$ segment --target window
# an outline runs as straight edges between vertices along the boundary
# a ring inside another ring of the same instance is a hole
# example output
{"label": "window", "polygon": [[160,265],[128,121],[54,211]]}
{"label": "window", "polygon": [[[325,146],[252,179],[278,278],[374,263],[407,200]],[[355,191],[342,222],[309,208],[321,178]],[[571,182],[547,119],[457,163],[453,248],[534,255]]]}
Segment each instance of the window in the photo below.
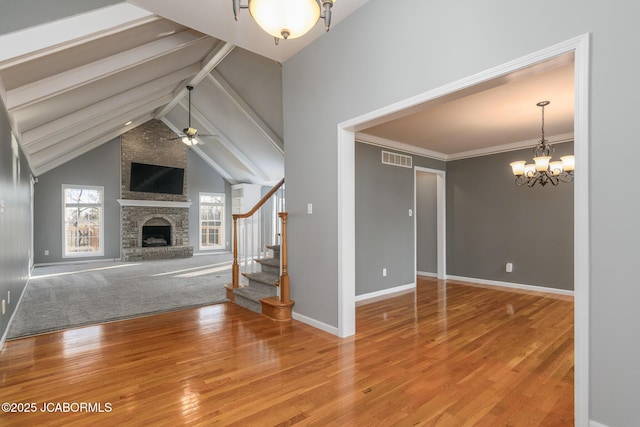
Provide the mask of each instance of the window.
{"label": "window", "polygon": [[200,193],[200,202],[199,206],[200,216],[200,250],[221,249],[225,249],[224,238],[224,227],[225,195],[212,193]]}
{"label": "window", "polygon": [[63,257],[77,257],[100,256],[104,255],[103,237],[104,233],[103,224],[103,187],[77,186],[63,185],[63,219],[64,223],[63,232]]}

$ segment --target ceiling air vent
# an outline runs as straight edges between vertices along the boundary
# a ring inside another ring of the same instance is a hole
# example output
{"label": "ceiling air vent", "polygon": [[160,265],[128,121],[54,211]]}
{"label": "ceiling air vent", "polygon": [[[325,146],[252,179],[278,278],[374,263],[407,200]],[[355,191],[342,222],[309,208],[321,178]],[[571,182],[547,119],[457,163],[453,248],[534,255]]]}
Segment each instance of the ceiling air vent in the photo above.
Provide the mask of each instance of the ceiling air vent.
{"label": "ceiling air vent", "polygon": [[412,157],[407,155],[403,155],[385,151],[382,151],[382,163],[385,164],[403,167],[412,168]]}

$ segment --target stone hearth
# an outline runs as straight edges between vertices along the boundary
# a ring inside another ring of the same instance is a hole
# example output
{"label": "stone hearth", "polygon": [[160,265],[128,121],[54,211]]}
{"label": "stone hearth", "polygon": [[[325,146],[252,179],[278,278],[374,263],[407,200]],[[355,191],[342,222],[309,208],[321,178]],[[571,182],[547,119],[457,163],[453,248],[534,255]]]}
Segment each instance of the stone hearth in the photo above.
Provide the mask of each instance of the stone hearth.
{"label": "stone hearth", "polygon": [[[163,259],[193,256],[193,247],[188,245],[188,215],[190,202],[170,202],[120,199],[121,209],[122,239],[122,257],[124,261],[136,261],[150,259]],[[154,246],[148,247],[143,245],[143,229],[144,225],[164,224],[169,224],[170,230],[170,240],[166,246]]]}

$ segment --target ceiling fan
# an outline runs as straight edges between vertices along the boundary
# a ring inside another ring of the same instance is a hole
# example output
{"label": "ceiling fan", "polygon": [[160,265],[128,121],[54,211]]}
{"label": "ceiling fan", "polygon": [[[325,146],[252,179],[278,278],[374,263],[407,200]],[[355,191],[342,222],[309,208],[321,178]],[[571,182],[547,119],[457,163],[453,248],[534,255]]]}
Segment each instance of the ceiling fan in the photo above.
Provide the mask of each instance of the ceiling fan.
{"label": "ceiling fan", "polygon": [[207,137],[212,136],[214,137],[219,135],[205,134],[199,134],[197,129],[191,126],[191,93],[194,87],[188,84],[186,87],[188,91],[188,127],[183,129],[183,133],[176,137],[170,140],[181,139],[184,144],[188,146],[194,146],[202,143],[197,137]]}

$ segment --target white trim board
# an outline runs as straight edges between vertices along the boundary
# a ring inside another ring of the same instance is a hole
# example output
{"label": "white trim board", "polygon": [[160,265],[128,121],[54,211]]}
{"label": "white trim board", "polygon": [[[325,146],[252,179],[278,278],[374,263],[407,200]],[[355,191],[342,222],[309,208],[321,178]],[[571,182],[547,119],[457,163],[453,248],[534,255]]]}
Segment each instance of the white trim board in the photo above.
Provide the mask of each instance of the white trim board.
{"label": "white trim board", "polygon": [[405,99],[337,124],[338,230],[338,336],[347,337],[355,334],[355,191],[355,133],[371,126],[386,116],[405,110],[414,106],[488,81],[570,52],[574,53],[575,100],[574,117],[574,150],[576,162],[574,201],[574,284],[575,370],[574,383],[575,425],[580,426],[589,426],[589,292],[590,286],[589,267],[590,263],[589,156],[589,108],[590,34],[586,33],[560,43],[451,83]]}
{"label": "white trim board", "polygon": [[589,427],[610,427],[606,425],[595,421],[594,420],[590,420],[589,423]]}
{"label": "white trim board", "polygon": [[419,276],[435,278],[437,278],[437,273],[426,272],[418,271],[415,273]]}
{"label": "white trim board", "polygon": [[370,299],[388,295],[397,293],[417,288],[416,287],[416,283],[411,283],[404,285],[398,286],[369,293],[358,295],[357,294],[355,298],[356,302],[364,301]]}
{"label": "white trim board", "polygon": [[295,311],[291,314],[293,319],[299,321],[315,328],[336,336],[338,335],[338,328],[319,321],[301,314],[297,313]]}
{"label": "white trim board", "polygon": [[9,331],[12,323],[22,301],[31,280],[31,278],[29,278],[26,283],[16,304],[15,305],[14,310],[7,324],[7,326],[0,340],[0,352],[3,350],[7,337]]}
{"label": "white trim board", "polygon": [[550,293],[570,296],[574,296],[574,291],[532,285],[490,280],[466,277],[460,276],[448,275],[446,280],[452,280],[464,282],[469,282],[472,284],[478,284],[491,286],[505,288],[517,289],[530,291]]}

